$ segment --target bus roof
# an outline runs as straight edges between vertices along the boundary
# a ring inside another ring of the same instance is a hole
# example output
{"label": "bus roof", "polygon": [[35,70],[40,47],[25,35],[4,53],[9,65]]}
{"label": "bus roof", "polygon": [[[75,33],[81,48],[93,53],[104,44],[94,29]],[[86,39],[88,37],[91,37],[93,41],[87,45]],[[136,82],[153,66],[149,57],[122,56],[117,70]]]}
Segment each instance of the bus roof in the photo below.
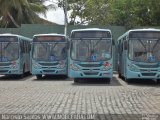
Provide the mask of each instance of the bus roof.
{"label": "bus roof", "polygon": [[83,29],[75,29],[70,32],[81,31],[110,31],[111,33],[111,30],[107,29],[94,28],[87,28]]}
{"label": "bus roof", "polygon": [[136,31],[160,31],[160,29],[150,28],[146,28],[142,29],[132,29],[127,32]]}
{"label": "bus roof", "polygon": [[25,37],[21,35],[8,33],[3,33],[5,34],[0,34],[0,36],[5,36],[18,37],[22,38],[26,40],[32,41],[32,39],[27,37]]}
{"label": "bus roof", "polygon": [[51,33],[47,34],[36,34],[32,37],[43,36],[64,36],[65,38],[65,35],[63,34]]}
{"label": "bus roof", "polygon": [[133,29],[129,30],[119,37],[118,40],[119,40],[125,36],[127,36],[130,32],[139,31],[159,31],[160,33],[160,29],[150,28],[145,28],[141,29]]}

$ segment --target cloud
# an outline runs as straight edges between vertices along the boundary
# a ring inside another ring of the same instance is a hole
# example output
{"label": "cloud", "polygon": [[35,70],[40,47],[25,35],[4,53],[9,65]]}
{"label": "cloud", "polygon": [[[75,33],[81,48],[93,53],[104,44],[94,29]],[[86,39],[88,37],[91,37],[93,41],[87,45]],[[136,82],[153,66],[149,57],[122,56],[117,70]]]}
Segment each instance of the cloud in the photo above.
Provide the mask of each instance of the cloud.
{"label": "cloud", "polygon": [[45,18],[42,14],[39,14],[40,17],[49,21],[62,25],[64,25],[64,13],[62,8],[59,8],[57,4],[56,5],[57,1],[58,0],[49,0],[53,2],[46,1],[44,4],[46,5],[55,3],[53,4],[56,6],[56,10],[51,10],[47,11],[46,16]]}

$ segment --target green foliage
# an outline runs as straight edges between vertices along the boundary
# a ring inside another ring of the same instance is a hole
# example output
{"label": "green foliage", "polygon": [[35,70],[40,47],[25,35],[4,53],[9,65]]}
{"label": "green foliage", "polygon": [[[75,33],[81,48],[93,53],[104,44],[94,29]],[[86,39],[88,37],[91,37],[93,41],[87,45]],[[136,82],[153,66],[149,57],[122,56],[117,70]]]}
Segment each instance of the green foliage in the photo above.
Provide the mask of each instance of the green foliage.
{"label": "green foliage", "polygon": [[[74,25],[81,24],[79,25],[87,24],[96,25],[94,24],[99,25],[106,25],[110,19],[111,22],[111,17],[109,16],[111,16],[110,12],[108,12],[110,8],[109,7],[108,0],[68,0],[68,5],[69,3],[68,10],[69,11],[71,11],[70,17],[71,21],[70,19],[70,24]],[[63,0],[60,0],[61,2],[61,4]],[[61,7],[65,7],[62,5],[61,5]],[[75,20],[78,18],[78,21]],[[100,13],[102,14],[99,14]]]}
{"label": "green foliage", "polygon": [[18,27],[23,23],[35,23],[39,21],[40,19],[38,15],[35,13],[40,13],[44,15],[45,15],[47,10],[48,10],[48,7],[43,4],[44,1],[42,0],[0,0],[0,27]]}
{"label": "green foliage", "polygon": [[[71,17],[70,24],[75,24],[73,25],[79,24],[84,25],[82,24],[102,25],[118,25],[125,26],[128,28],[132,28],[136,26],[159,26],[160,24],[160,1],[158,0],[68,0],[69,5],[68,10],[69,11],[70,10],[71,12],[70,19]],[[80,21],[76,22],[76,20],[78,17]],[[62,1],[64,0],[60,0]]]}

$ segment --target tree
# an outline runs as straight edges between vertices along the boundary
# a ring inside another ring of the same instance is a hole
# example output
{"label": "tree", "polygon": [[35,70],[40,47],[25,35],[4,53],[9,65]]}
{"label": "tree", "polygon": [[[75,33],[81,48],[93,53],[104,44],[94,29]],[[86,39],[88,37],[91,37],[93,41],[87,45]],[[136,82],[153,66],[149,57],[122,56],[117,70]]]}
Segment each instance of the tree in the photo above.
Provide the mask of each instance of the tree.
{"label": "tree", "polygon": [[45,15],[47,10],[49,9],[53,9],[54,8],[53,4],[52,6],[46,6],[42,3],[44,3],[44,0],[0,0],[0,22],[1,27],[21,27],[19,26],[23,23],[35,23],[40,20],[40,19],[37,14],[40,13],[44,15]]}
{"label": "tree", "polygon": [[[82,25],[86,24],[95,25],[118,25],[125,26],[128,28],[132,28],[136,26],[159,26],[160,24],[160,1],[158,0],[68,0],[69,6],[68,5],[68,10],[70,14],[70,19],[69,23],[75,25],[79,24]],[[64,7],[63,2],[65,0],[59,0],[60,6],[60,7]]]}
{"label": "tree", "polygon": [[[70,11],[70,13],[71,13],[69,17],[70,17],[70,21],[69,23],[73,25],[81,24],[80,25],[88,24],[105,25],[110,23],[107,21],[111,21],[110,19],[112,18],[110,12],[108,12],[110,8],[109,4],[109,0],[68,0],[68,11]],[[63,1],[65,0],[59,0],[59,1],[60,6],[58,6],[64,8]]]}
{"label": "tree", "polygon": [[158,0],[113,0],[111,3],[112,7],[111,7],[113,11],[113,17],[114,21],[113,24],[118,25],[122,25],[127,27],[128,28],[132,28],[136,26],[158,26],[160,25],[159,20],[160,22],[160,1]]}

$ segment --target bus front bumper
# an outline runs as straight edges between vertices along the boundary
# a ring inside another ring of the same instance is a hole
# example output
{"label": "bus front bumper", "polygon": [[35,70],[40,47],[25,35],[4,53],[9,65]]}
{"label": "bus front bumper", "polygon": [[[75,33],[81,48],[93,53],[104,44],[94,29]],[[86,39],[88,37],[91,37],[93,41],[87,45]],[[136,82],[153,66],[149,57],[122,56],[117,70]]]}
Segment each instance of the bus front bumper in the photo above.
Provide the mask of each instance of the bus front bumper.
{"label": "bus front bumper", "polygon": [[67,69],[66,68],[64,69],[33,69],[32,67],[32,72],[30,72],[34,75],[67,75]]}
{"label": "bus front bumper", "polygon": [[10,70],[6,69],[2,69],[4,70],[0,70],[0,74],[3,75],[19,75],[23,73],[19,73],[21,72],[17,69],[8,69]]}
{"label": "bus front bumper", "polygon": [[72,78],[108,78],[112,79],[113,73],[113,71],[112,70],[104,71],[78,71],[70,70],[69,73],[69,77]]}
{"label": "bus front bumper", "polygon": [[160,79],[160,72],[149,72],[151,71],[145,72],[137,72],[129,70],[128,69],[126,76],[127,79]]}

